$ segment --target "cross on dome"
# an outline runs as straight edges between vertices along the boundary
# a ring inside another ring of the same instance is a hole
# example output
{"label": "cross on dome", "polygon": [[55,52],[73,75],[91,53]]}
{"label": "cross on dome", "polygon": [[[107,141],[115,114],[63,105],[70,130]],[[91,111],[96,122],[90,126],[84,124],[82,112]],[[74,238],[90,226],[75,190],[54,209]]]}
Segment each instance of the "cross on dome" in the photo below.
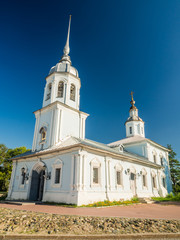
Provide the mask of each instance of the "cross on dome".
{"label": "cross on dome", "polygon": [[132,106],[131,105],[130,110],[135,109],[136,109],[135,104],[134,106],[135,102],[133,98],[134,91],[133,93],[132,90],[130,94],[131,96],[131,101],[130,102]]}

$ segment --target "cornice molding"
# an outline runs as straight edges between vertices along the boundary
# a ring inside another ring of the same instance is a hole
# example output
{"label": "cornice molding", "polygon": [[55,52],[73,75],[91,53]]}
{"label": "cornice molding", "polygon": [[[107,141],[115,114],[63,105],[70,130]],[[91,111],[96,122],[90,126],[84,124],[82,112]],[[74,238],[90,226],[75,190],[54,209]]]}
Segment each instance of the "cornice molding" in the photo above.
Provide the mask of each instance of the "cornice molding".
{"label": "cornice molding", "polygon": [[50,109],[54,107],[54,106],[59,107],[56,105],[59,105],[69,109],[75,111],[80,114],[82,114],[88,117],[90,115],[86,113],[81,111],[69,106],[70,105],[67,105],[58,101],[56,101],[44,107],[33,112],[35,114],[48,110],[48,108]]}

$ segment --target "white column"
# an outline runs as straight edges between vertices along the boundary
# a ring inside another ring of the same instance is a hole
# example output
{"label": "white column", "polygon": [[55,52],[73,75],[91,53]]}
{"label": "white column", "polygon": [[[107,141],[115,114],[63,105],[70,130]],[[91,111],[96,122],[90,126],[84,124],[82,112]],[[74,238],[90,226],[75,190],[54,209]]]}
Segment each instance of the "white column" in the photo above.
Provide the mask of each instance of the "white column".
{"label": "white column", "polygon": [[77,87],[76,90],[77,88],[76,93],[76,109],[79,109],[79,89]]}
{"label": "white column", "polygon": [[71,174],[70,187],[71,193],[73,191],[74,187],[74,160],[75,156],[73,155],[72,154],[71,163]]}
{"label": "white column", "polygon": [[80,128],[80,138],[84,139],[85,137],[85,120],[82,116],[81,114],[80,117],[79,122],[80,120],[79,124]]}
{"label": "white column", "polygon": [[63,114],[61,113],[63,113],[62,109],[60,110],[59,111],[59,120],[58,124],[59,128],[58,137],[58,142],[62,140],[62,118]]}
{"label": "white column", "polygon": [[55,143],[58,143],[59,139],[59,135],[60,121],[59,122],[60,116],[60,110],[58,106],[57,105],[56,113],[56,117],[55,115],[56,120],[55,135]]}
{"label": "white column", "polygon": [[111,166],[111,161],[109,158],[108,163],[108,170],[109,182],[109,186],[108,187],[111,192],[111,168],[110,170]]}
{"label": "white column", "polygon": [[78,169],[79,170],[78,177],[79,175],[78,184],[78,189],[81,191],[82,190],[83,182],[84,171],[83,166],[84,168],[83,164],[84,156],[82,153],[78,155],[79,162]]}
{"label": "white column", "polygon": [[12,171],[10,183],[8,191],[8,197],[6,198],[10,199],[13,191],[14,182],[15,180],[15,176],[17,165],[17,160],[13,162],[13,170]]}
{"label": "white column", "polygon": [[68,105],[69,104],[70,92],[70,85],[68,82],[66,85],[66,91],[65,95],[66,93],[65,98],[65,104]]}
{"label": "white column", "polygon": [[38,135],[37,134],[39,129],[39,125],[40,113],[38,113],[34,116],[36,117],[36,121],[34,133],[33,145],[32,146],[32,151],[35,151],[36,149],[37,141],[37,137]]}
{"label": "white column", "polygon": [[86,138],[85,137],[85,125],[84,127],[85,123],[84,125],[85,121],[83,117],[82,119],[82,139]]}
{"label": "white column", "polygon": [[46,94],[47,88],[46,89],[47,85],[47,82],[46,85],[44,89],[44,93],[43,102],[43,108],[45,106],[46,96],[47,92]]}
{"label": "white column", "polygon": [[108,166],[109,158],[107,157],[105,157],[105,187],[106,197],[108,201],[109,199],[108,193],[109,189],[108,191],[109,181],[109,177]]}
{"label": "white column", "polygon": [[75,171],[76,173],[75,180],[76,190],[78,191],[80,188],[80,182],[81,176],[80,178],[81,173],[80,169],[81,161],[81,156],[82,155],[79,154],[75,155],[76,159],[76,167]]}
{"label": "white column", "polygon": [[80,113],[79,114],[79,138],[81,138],[82,134],[82,122],[81,124],[82,120],[82,117]]}
{"label": "white column", "polygon": [[51,95],[51,103],[55,101],[56,95],[56,84],[54,83],[56,83],[54,79],[52,82]]}
{"label": "white column", "polygon": [[82,190],[86,189],[85,188],[85,155],[83,155],[82,158]]}
{"label": "white column", "polygon": [[51,116],[51,124],[49,134],[49,144],[47,145],[52,146],[53,144],[52,140],[53,138],[53,127],[54,121],[55,109],[52,109]]}

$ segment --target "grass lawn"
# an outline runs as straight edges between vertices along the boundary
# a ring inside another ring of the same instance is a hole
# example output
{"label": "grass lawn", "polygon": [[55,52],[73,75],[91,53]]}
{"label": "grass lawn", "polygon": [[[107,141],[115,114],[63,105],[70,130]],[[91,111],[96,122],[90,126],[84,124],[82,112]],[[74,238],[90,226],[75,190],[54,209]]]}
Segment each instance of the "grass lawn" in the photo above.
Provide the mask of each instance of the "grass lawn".
{"label": "grass lawn", "polygon": [[79,206],[82,207],[99,207],[110,206],[125,205],[129,205],[137,203],[139,203],[139,199],[137,198],[132,198],[131,200],[121,201],[106,201],[108,200],[103,201],[90,204],[86,205]]}
{"label": "grass lawn", "polygon": [[169,194],[165,197],[152,197],[153,200],[161,202],[169,201],[173,201],[180,202],[180,193],[179,193],[175,195],[171,194]]}
{"label": "grass lawn", "polygon": [[57,203],[53,202],[43,202],[43,204],[58,206],[69,207],[75,208],[80,207],[80,208],[83,207],[99,207],[110,206],[125,205],[129,205],[137,203],[139,203],[139,199],[137,198],[132,198],[131,200],[121,201],[108,201],[104,200],[106,201],[96,202],[91,204],[78,206],[74,204]]}

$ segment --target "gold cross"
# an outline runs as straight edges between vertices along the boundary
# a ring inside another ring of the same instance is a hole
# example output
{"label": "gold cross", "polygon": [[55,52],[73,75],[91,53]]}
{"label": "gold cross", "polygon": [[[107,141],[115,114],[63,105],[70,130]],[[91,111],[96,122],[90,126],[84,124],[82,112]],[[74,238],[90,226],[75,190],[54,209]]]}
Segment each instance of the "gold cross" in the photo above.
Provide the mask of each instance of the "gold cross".
{"label": "gold cross", "polygon": [[130,93],[132,101],[133,101],[133,96],[134,92],[130,91],[132,92]]}

